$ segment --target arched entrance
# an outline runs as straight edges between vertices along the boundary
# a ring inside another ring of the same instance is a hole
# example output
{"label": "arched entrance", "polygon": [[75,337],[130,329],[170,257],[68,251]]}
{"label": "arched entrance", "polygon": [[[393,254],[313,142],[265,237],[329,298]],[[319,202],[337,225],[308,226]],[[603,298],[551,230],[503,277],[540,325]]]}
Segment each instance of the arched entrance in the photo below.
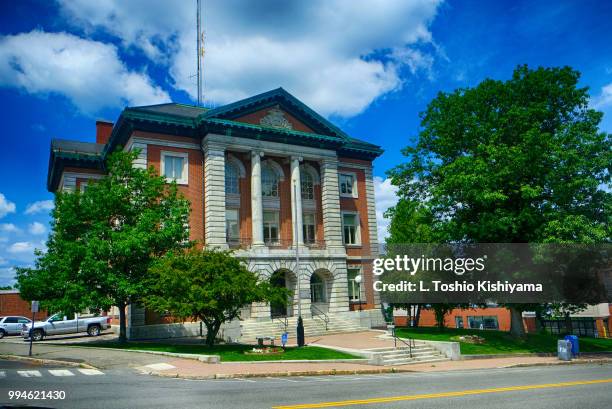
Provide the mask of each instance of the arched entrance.
{"label": "arched entrance", "polygon": [[319,315],[321,312],[326,313],[329,311],[329,307],[333,282],[333,277],[329,271],[325,270],[316,270],[311,276],[310,281],[311,303],[311,311],[313,315]]}
{"label": "arched entrance", "polygon": [[[293,294],[296,281],[295,276],[290,270],[281,269],[273,273],[270,278],[271,285],[275,287],[286,288]],[[280,302],[272,302],[270,305],[270,314],[272,318],[285,317],[289,317],[293,315],[292,298],[292,294],[290,294],[287,305]]]}

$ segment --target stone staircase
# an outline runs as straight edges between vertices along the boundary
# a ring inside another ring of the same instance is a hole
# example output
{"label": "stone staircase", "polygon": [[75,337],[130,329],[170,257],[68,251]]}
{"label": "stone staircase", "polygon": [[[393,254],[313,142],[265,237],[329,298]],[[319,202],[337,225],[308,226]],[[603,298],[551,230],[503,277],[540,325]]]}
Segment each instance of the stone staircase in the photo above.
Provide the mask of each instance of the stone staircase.
{"label": "stone staircase", "polygon": [[365,350],[371,354],[370,362],[376,365],[391,366],[405,365],[409,364],[438,362],[451,360],[444,355],[444,354],[427,344],[417,342],[412,348],[412,357],[410,354],[410,348],[404,345],[396,347],[377,348]]}
{"label": "stone staircase", "polygon": [[[327,328],[322,316],[307,318],[303,318],[304,332],[306,337],[316,336],[330,334],[364,331],[369,329],[360,326],[358,320],[341,319],[328,314]],[[285,329],[284,324],[284,320],[274,319],[275,320],[261,321],[249,320],[241,321],[241,342],[254,341],[257,336],[272,336],[279,340]],[[288,324],[287,329],[290,338],[296,337],[297,317],[292,317],[287,319]]]}

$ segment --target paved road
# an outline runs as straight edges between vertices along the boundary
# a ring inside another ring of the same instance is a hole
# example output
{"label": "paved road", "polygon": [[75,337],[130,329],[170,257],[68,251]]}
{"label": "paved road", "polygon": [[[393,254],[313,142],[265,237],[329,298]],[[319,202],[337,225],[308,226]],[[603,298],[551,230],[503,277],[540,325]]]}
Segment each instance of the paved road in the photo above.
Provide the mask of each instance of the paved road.
{"label": "paved road", "polygon": [[[107,369],[115,369],[124,368],[128,366],[135,367],[143,366],[154,363],[167,362],[176,358],[168,357],[161,355],[120,351],[109,349],[103,349],[72,347],[64,345],[54,345],[44,342],[38,342],[33,344],[33,357],[47,359],[66,360],[81,363],[88,363],[98,368]],[[29,348],[29,343],[25,342],[18,338],[12,337],[0,341],[0,354],[28,356]],[[85,341],[92,338],[82,338],[81,341]]]}
{"label": "paved road", "polygon": [[[0,404],[26,405],[57,408],[158,408],[179,407],[256,409],[311,404],[303,407],[321,407],[320,403],[360,399],[370,399],[365,404],[345,406],[346,401],[332,407],[387,408],[526,408],[609,408],[612,399],[612,365],[581,365],[484,370],[438,373],[413,373],[372,375],[266,378],[194,381],[135,374],[132,369],[104,369],[97,373],[84,373],[75,368],[35,367],[21,363],[0,361]],[[8,400],[9,390],[60,390],[66,393],[65,400],[46,401]],[[536,385],[555,384],[534,389],[501,391],[489,390],[495,388]],[[384,402],[380,398],[399,397],[398,401]],[[462,395],[440,396],[445,393],[459,391]],[[593,382],[607,379],[606,384]],[[435,394],[428,397],[423,394]]]}

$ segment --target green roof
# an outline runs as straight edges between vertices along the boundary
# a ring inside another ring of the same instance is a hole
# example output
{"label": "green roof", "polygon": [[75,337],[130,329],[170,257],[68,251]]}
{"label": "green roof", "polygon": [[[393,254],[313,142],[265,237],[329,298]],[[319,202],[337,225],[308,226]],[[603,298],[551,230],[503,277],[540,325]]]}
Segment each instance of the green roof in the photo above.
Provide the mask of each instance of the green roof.
{"label": "green roof", "polygon": [[[126,143],[134,130],[139,130],[202,138],[209,132],[255,139],[317,147],[337,150],[341,155],[362,159],[373,160],[384,151],[377,145],[350,137],[329,121],[311,109],[281,87],[270,91],[213,109],[209,109],[193,105],[170,103],[125,108],[114,125],[109,141],[106,145],[74,141],[56,140],[52,141],[48,183],[49,190],[56,189],[61,168],[68,165],[93,167],[102,169],[105,158],[115,147]],[[305,132],[289,129],[275,128],[235,121],[240,116],[274,105],[278,105],[311,128],[314,132]]]}

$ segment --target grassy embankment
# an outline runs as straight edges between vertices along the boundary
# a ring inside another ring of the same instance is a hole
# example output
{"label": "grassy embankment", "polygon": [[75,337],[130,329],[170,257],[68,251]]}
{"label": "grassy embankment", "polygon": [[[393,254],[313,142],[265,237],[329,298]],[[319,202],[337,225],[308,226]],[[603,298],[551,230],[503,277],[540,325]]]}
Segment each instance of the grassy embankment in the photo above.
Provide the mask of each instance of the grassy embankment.
{"label": "grassy embankment", "polygon": [[177,353],[211,355],[219,355],[221,360],[225,362],[250,361],[287,360],[320,360],[343,359],[357,359],[361,357],[342,352],[314,346],[307,346],[302,348],[292,347],[287,347],[283,353],[277,354],[247,354],[255,347],[251,345],[217,345],[211,348],[201,344],[179,344],[167,342],[129,342],[124,344],[120,344],[116,342],[88,342],[78,346],[100,347],[133,350],[147,350]]}
{"label": "grassy embankment", "polygon": [[[441,331],[434,327],[424,328],[396,328],[397,336],[424,340],[441,341],[458,341],[457,337],[463,335],[476,335],[485,339],[484,344],[475,344],[460,342],[461,354],[500,354],[523,353],[536,353],[540,352],[555,353],[557,346],[557,340],[564,336],[545,334],[529,334],[523,339],[514,339],[509,333],[500,331],[484,330],[455,329],[447,328]],[[593,352],[612,351],[612,339],[580,337],[579,342],[580,352]]]}

